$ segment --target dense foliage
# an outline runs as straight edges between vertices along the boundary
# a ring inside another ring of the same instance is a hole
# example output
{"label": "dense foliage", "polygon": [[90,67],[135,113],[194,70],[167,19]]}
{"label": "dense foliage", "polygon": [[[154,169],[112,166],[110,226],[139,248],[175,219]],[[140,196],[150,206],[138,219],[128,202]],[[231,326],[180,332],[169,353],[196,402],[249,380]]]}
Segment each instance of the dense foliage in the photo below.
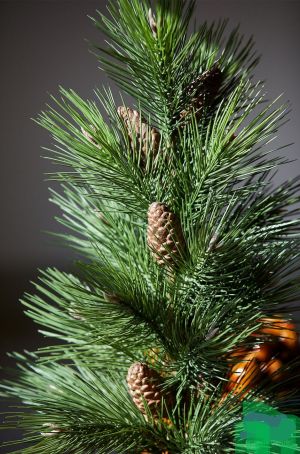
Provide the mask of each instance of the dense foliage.
{"label": "dense foliage", "polygon": [[[117,102],[109,89],[96,90],[94,101],[81,99],[74,91],[61,89],[61,95],[38,117],[38,123],[50,131],[55,143],[50,155],[61,170],[54,177],[62,182],[60,193],[52,191],[52,202],[60,207],[62,214],[59,220],[66,232],[61,238],[79,253],[77,276],[54,269],[42,270],[34,295],[25,295],[22,301],[28,314],[41,328],[42,334],[62,341],[34,353],[14,354],[20,369],[19,376],[3,383],[2,394],[22,400],[23,405],[7,417],[7,427],[21,427],[29,447],[16,452],[57,454],[76,453],[138,453],[147,449],[154,453],[210,453],[233,452],[232,437],[235,424],[241,416],[241,400],[235,396],[221,401],[228,370],[226,355],[242,343],[251,345],[251,334],[259,328],[261,315],[287,312],[286,306],[299,299],[299,221],[298,217],[299,179],[274,188],[272,179],[277,167],[285,163],[274,148],[273,141],[279,127],[285,120],[286,106],[266,103],[262,84],[253,82],[252,71],[258,61],[251,40],[245,41],[237,29],[225,34],[226,22],[203,24],[193,32],[190,25],[195,3],[182,0],[158,0],[150,16],[148,0],[111,0],[108,17],[98,14],[94,22],[107,36],[107,46],[94,48],[102,67],[125,93],[133,98],[132,105],[146,122],[160,134],[158,154],[151,153],[151,133],[147,135],[147,154],[143,156],[140,141],[132,139],[116,107],[125,103],[119,94]],[[153,202],[165,203],[180,221],[186,244],[185,251],[174,265],[158,266],[147,243],[147,210]],[[169,418],[144,416],[134,404],[126,383],[127,370],[133,362],[147,362],[164,377],[164,389],[172,391],[177,398],[173,407],[163,408]],[[223,78],[215,96],[195,111],[193,81],[217,65]],[[260,386],[249,390],[248,397],[264,399],[285,410],[296,403],[296,396],[279,398],[274,384],[262,382]],[[298,368],[296,359],[289,368]]]}

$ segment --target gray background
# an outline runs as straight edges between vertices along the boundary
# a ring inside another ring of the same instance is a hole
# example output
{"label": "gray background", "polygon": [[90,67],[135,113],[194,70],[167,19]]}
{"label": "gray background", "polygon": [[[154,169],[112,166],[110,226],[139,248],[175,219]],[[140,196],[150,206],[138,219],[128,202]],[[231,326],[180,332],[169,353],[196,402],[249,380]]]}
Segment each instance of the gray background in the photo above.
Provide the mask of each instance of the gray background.
{"label": "gray background", "polygon": [[[35,117],[49,99],[48,93],[56,94],[59,85],[77,90],[82,97],[91,97],[93,89],[106,81],[103,73],[98,70],[95,57],[88,52],[88,46],[84,38],[100,43],[103,38],[86,15],[94,15],[96,9],[105,10],[106,1],[72,0],[27,1],[1,0],[0,5],[0,39],[1,45],[0,98],[1,102],[0,117],[1,176],[0,201],[1,212],[0,235],[1,246],[0,251],[1,346],[2,364],[6,363],[5,350],[35,348],[44,341],[36,333],[36,327],[22,315],[22,308],[17,301],[24,291],[30,289],[29,281],[37,276],[36,269],[51,265],[67,269],[71,264],[72,254],[52,243],[42,231],[58,229],[53,217],[57,214],[57,209],[48,202],[48,183],[44,181],[44,173],[53,170],[49,162],[42,159],[40,145],[49,146],[51,142],[47,134],[29,119]],[[258,50],[264,56],[256,72],[257,79],[266,79],[268,95],[271,99],[284,91],[284,99],[291,100],[293,108],[290,121],[282,130],[278,144],[294,142],[298,144],[285,151],[292,160],[299,158],[300,132],[299,122],[300,114],[299,68],[300,43],[299,39],[300,1],[285,1],[210,0],[197,2],[197,15],[199,20],[213,20],[228,17],[232,26],[239,22],[246,36],[254,34]],[[278,179],[289,178],[300,173],[300,162],[296,161],[280,170]]]}

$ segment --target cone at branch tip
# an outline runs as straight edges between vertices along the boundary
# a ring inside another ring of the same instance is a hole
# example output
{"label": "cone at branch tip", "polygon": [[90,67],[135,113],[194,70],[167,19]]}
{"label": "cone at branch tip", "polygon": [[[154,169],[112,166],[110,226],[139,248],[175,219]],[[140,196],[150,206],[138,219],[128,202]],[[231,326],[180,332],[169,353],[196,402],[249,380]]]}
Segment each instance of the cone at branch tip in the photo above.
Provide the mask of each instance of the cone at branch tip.
{"label": "cone at branch tip", "polygon": [[206,252],[208,253],[212,252],[217,249],[218,246],[219,236],[217,233],[215,233],[210,240],[208,247]]}
{"label": "cone at branch tip", "polygon": [[97,209],[94,210],[94,211],[97,216],[102,222],[104,224],[107,226],[111,227],[111,225],[107,219],[103,212]]}
{"label": "cone at branch tip", "polygon": [[123,121],[125,125],[128,135],[132,149],[134,150],[136,149],[141,150],[141,163],[144,167],[150,152],[152,154],[152,158],[155,158],[159,150],[160,142],[161,137],[159,131],[154,127],[149,126],[144,118],[140,116],[139,112],[128,107],[120,106],[117,110],[118,114]]}
{"label": "cone at branch tip", "polygon": [[157,36],[157,25],[154,13],[153,14],[151,7],[148,12],[148,14],[149,24],[152,31],[154,37],[156,38]]}
{"label": "cone at branch tip", "polygon": [[223,80],[222,73],[217,63],[214,66],[198,76],[198,77],[187,86],[186,90],[186,96],[190,99],[189,104],[185,109],[181,111],[180,118],[183,119],[194,111],[195,111],[197,120],[200,120],[203,109],[208,106],[212,104],[218,93],[221,87],[222,81]]}
{"label": "cone at branch tip", "polygon": [[50,431],[42,432],[41,431],[41,435],[45,437],[51,437],[56,436],[60,433],[62,433],[66,431],[60,428],[56,425],[52,423],[44,423],[43,425],[46,429],[46,426],[49,430]]}
{"label": "cone at branch tip", "polygon": [[149,206],[148,213],[147,243],[150,248],[153,255],[159,265],[163,265],[167,263],[171,264],[175,264],[176,261],[182,257],[186,249],[186,245],[179,218],[163,203],[155,202]]}
{"label": "cone at branch tip", "polygon": [[[99,147],[99,146],[96,141],[91,134],[82,127],[81,126],[81,131],[85,138],[90,142],[94,144],[98,147]],[[94,131],[92,132],[96,132],[96,128],[94,126],[90,125],[90,128]]]}
{"label": "cone at branch tip", "polygon": [[105,293],[104,291],[104,296],[107,301],[113,304],[119,304],[121,301],[120,297],[114,293]]}

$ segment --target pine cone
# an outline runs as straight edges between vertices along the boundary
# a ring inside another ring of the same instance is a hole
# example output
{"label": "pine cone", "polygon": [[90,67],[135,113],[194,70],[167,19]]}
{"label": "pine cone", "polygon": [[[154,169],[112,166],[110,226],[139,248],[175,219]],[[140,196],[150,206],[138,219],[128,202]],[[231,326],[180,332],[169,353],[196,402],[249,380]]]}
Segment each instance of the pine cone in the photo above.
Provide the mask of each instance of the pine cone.
{"label": "pine cone", "polygon": [[[147,157],[150,150],[155,158],[157,154],[159,149],[160,141],[160,134],[158,130],[154,127],[150,128],[149,127],[144,118],[140,117],[139,113],[135,110],[124,106],[122,106],[117,109],[119,115],[123,120],[126,127],[131,144],[133,149],[138,149],[141,147],[141,161],[142,166],[145,166]],[[148,149],[150,143],[151,150]]]}
{"label": "pine cone", "polygon": [[81,312],[75,309],[71,308],[70,308],[68,312],[69,312],[69,314],[73,319],[81,321],[85,321],[86,320],[85,317],[84,317],[79,313]]}
{"label": "pine cone", "polygon": [[47,427],[46,432],[41,432],[41,435],[45,437],[52,437],[56,436],[60,433],[66,432],[65,431],[65,430],[52,423],[44,423],[43,426]]}
{"label": "pine cone", "polygon": [[215,97],[219,91],[222,81],[222,73],[217,64],[215,64],[212,68],[206,71],[200,75],[187,87],[186,91],[188,96],[192,97],[195,99],[201,95]]}
{"label": "pine cone", "polygon": [[209,253],[213,252],[214,251],[218,248],[219,236],[216,232],[211,238],[207,249],[206,252]]}
{"label": "pine cone", "polygon": [[175,260],[183,255],[186,246],[183,234],[179,220],[174,213],[169,210],[165,204],[157,202],[155,202],[150,205],[148,212],[148,219],[147,242],[152,251],[153,255],[160,266],[166,263],[166,262],[174,264]]}
{"label": "pine cone", "polygon": [[[88,132],[82,127],[81,126],[81,131],[82,133],[88,141],[96,145],[97,145],[98,148],[99,146],[96,141],[89,132]],[[91,129],[95,132],[96,132],[96,128],[94,126],[90,125]]]}
{"label": "pine cone", "polygon": [[129,368],[127,376],[127,382],[129,390],[135,404],[141,412],[142,414],[146,415],[146,410],[144,404],[146,402],[153,416],[157,416],[160,415],[162,402],[162,397],[168,406],[172,403],[171,394],[162,391],[161,386],[163,382],[161,377],[154,369],[150,369],[147,364],[139,362],[135,363]]}
{"label": "pine cone", "polygon": [[148,14],[149,24],[152,31],[153,36],[156,38],[157,36],[157,25],[156,21],[155,16],[153,13],[151,7],[148,12]]}
{"label": "pine cone", "polygon": [[111,227],[111,226],[110,222],[109,222],[104,214],[104,213],[97,209],[94,210],[94,211],[97,216],[102,222],[104,224],[109,227]]}
{"label": "pine cone", "polygon": [[113,304],[119,304],[121,301],[120,297],[114,293],[104,293],[104,298],[109,302]]}
{"label": "pine cone", "polygon": [[190,104],[187,109],[183,110],[180,114],[180,118],[184,118],[194,110],[196,111],[196,116],[199,121],[202,111],[204,107],[210,105],[214,100],[218,93],[222,83],[222,73],[218,66],[214,65],[213,67],[197,77],[186,89],[186,96],[190,98]]}

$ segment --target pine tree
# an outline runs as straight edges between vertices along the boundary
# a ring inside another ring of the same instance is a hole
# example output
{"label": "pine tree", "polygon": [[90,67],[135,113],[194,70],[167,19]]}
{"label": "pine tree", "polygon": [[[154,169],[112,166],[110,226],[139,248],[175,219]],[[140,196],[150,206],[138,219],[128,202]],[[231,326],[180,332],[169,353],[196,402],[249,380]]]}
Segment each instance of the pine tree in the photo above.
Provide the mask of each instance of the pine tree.
{"label": "pine tree", "polygon": [[52,99],[54,105],[40,115],[37,122],[51,133],[56,144],[50,157],[68,170],[56,173],[55,178],[61,182],[61,192],[52,191],[52,200],[62,211],[60,222],[66,229],[62,239],[79,253],[78,273],[72,274],[49,268],[41,272],[34,296],[27,294],[21,299],[27,314],[41,327],[41,333],[60,342],[32,353],[13,353],[19,367],[19,373],[1,384],[2,395],[23,402],[7,418],[7,427],[22,429],[27,448],[15,451],[29,454],[104,453],[210,453],[235,452],[233,437],[235,425],[242,417],[242,404],[246,399],[262,400],[283,411],[299,412],[299,366],[298,335],[289,313],[289,303],[299,301],[299,242],[300,224],[298,216],[299,179],[274,187],[274,171],[287,161],[276,154],[270,144],[285,118],[287,106],[275,101],[267,105],[262,82],[255,83],[252,72],[258,61],[252,40],[244,41],[237,28],[225,38],[226,22],[201,25],[194,33],[189,30],[195,2],[180,0],[158,0],[154,7],[146,0],[111,0],[107,17],[100,14],[93,22],[106,35],[107,45],[94,49],[102,67],[121,90],[133,99],[125,104],[121,94],[116,101],[109,89],[96,90],[94,101],[86,101],[73,91],[61,89],[60,97]]}

